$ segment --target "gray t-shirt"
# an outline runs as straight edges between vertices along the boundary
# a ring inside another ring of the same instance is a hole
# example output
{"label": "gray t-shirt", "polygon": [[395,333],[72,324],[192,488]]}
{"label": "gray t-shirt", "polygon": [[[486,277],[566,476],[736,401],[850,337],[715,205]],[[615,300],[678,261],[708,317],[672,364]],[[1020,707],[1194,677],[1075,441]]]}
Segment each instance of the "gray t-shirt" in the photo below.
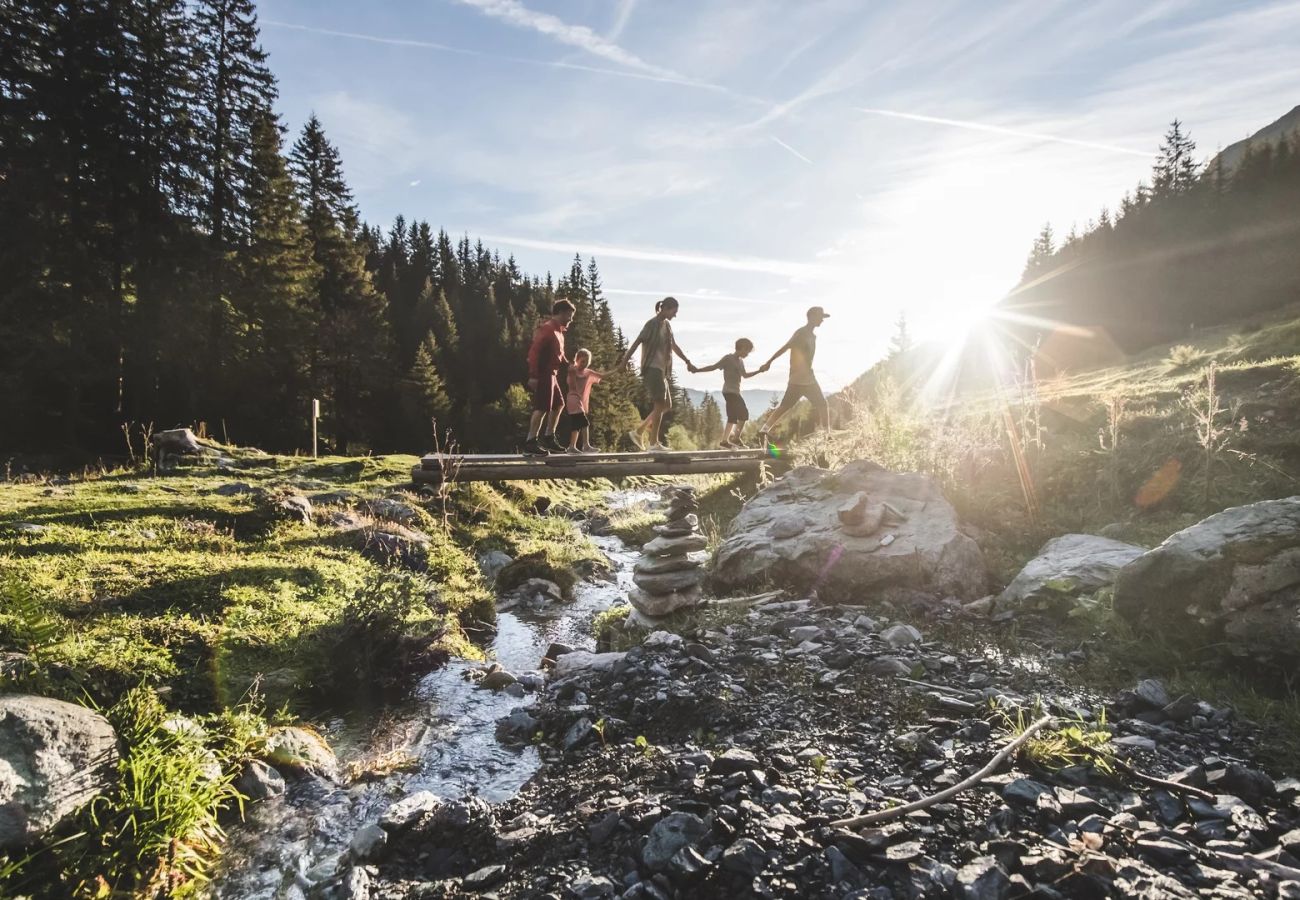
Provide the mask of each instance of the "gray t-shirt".
{"label": "gray t-shirt", "polygon": [[660,369],[667,375],[671,370],[673,337],[670,321],[656,316],[646,322],[638,337],[641,342],[641,369],[651,367]]}
{"label": "gray t-shirt", "polygon": [[735,353],[725,355],[719,361],[717,366],[723,373],[723,386],[722,393],[727,394],[739,394],[741,390],[741,381],[746,373],[743,360]]}

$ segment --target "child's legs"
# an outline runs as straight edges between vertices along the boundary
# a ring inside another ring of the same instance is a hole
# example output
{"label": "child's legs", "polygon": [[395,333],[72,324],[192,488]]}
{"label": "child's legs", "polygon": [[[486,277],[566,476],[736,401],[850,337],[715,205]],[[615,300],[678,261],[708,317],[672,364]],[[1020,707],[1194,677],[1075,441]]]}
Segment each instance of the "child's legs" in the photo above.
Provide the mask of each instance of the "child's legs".
{"label": "child's legs", "polygon": [[666,400],[656,400],[650,417],[653,421],[649,431],[652,443],[660,443],[660,432],[663,416],[671,409],[670,401]]}

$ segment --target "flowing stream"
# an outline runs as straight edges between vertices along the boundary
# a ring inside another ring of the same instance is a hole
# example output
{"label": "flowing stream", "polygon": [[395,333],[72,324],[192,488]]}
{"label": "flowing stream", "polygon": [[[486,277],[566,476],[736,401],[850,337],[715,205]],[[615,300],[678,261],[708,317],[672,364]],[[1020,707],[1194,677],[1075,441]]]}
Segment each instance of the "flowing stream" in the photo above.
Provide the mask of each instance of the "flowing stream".
{"label": "flowing stream", "polygon": [[[324,726],[344,768],[352,760],[370,759],[385,754],[410,762],[401,772],[349,785],[337,785],[313,778],[292,779],[286,797],[247,807],[245,823],[232,828],[221,868],[208,893],[222,900],[301,900],[311,885],[332,875],[354,832],[364,824],[375,821],[393,801],[420,790],[448,798],[474,794],[492,803],[507,800],[523,786],[540,765],[536,749],[505,747],[495,739],[496,722],[517,707],[533,704],[534,694],[520,698],[479,688],[465,678],[466,670],[481,664],[456,659],[421,679],[409,700],[385,712],[385,724],[375,729],[373,715],[346,715]],[[575,600],[538,612],[519,610],[498,613],[498,628],[487,648],[490,657],[514,674],[535,671],[548,646],[555,640],[577,648],[592,649],[591,618],[627,595],[637,554],[615,537],[590,537],[614,566],[611,580],[580,582],[574,589]],[[609,496],[609,507],[617,508],[658,498],[657,491],[624,491]]]}

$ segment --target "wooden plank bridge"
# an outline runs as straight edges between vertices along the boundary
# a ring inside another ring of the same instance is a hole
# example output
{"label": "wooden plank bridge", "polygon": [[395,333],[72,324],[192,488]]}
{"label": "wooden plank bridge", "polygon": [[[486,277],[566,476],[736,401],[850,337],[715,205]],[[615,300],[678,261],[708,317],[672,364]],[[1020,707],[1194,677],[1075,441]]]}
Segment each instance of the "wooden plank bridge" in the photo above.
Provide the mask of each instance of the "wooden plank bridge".
{"label": "wooden plank bridge", "polygon": [[612,478],[631,475],[676,475],[759,471],[765,464],[771,465],[775,460],[763,449],[738,449],[732,450],[617,452],[586,454],[553,454],[545,457],[525,456],[514,454],[452,454],[436,453],[425,455],[411,473],[416,483],[441,483],[445,481],[502,481],[511,480]]}

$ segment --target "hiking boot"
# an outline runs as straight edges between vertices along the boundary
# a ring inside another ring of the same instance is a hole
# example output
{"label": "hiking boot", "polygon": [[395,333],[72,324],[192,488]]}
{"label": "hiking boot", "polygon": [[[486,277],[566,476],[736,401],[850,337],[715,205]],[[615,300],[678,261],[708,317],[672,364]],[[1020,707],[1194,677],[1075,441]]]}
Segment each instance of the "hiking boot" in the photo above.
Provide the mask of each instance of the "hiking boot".
{"label": "hiking boot", "polygon": [[530,456],[544,457],[549,455],[549,451],[539,443],[538,439],[534,438],[526,441],[523,446],[523,455]]}
{"label": "hiking boot", "polygon": [[654,452],[661,452],[670,451],[671,448],[661,443],[655,442],[644,449]]}
{"label": "hiking boot", "polygon": [[563,452],[566,454],[571,454],[576,455],[582,452],[575,446],[570,446],[565,448]]}
{"label": "hiking boot", "polygon": [[539,438],[539,443],[543,448],[552,453],[564,453],[567,447],[559,442],[552,433]]}
{"label": "hiking boot", "polygon": [[643,451],[645,447],[642,442],[640,432],[636,430],[629,430],[626,434],[630,442],[637,451]]}

